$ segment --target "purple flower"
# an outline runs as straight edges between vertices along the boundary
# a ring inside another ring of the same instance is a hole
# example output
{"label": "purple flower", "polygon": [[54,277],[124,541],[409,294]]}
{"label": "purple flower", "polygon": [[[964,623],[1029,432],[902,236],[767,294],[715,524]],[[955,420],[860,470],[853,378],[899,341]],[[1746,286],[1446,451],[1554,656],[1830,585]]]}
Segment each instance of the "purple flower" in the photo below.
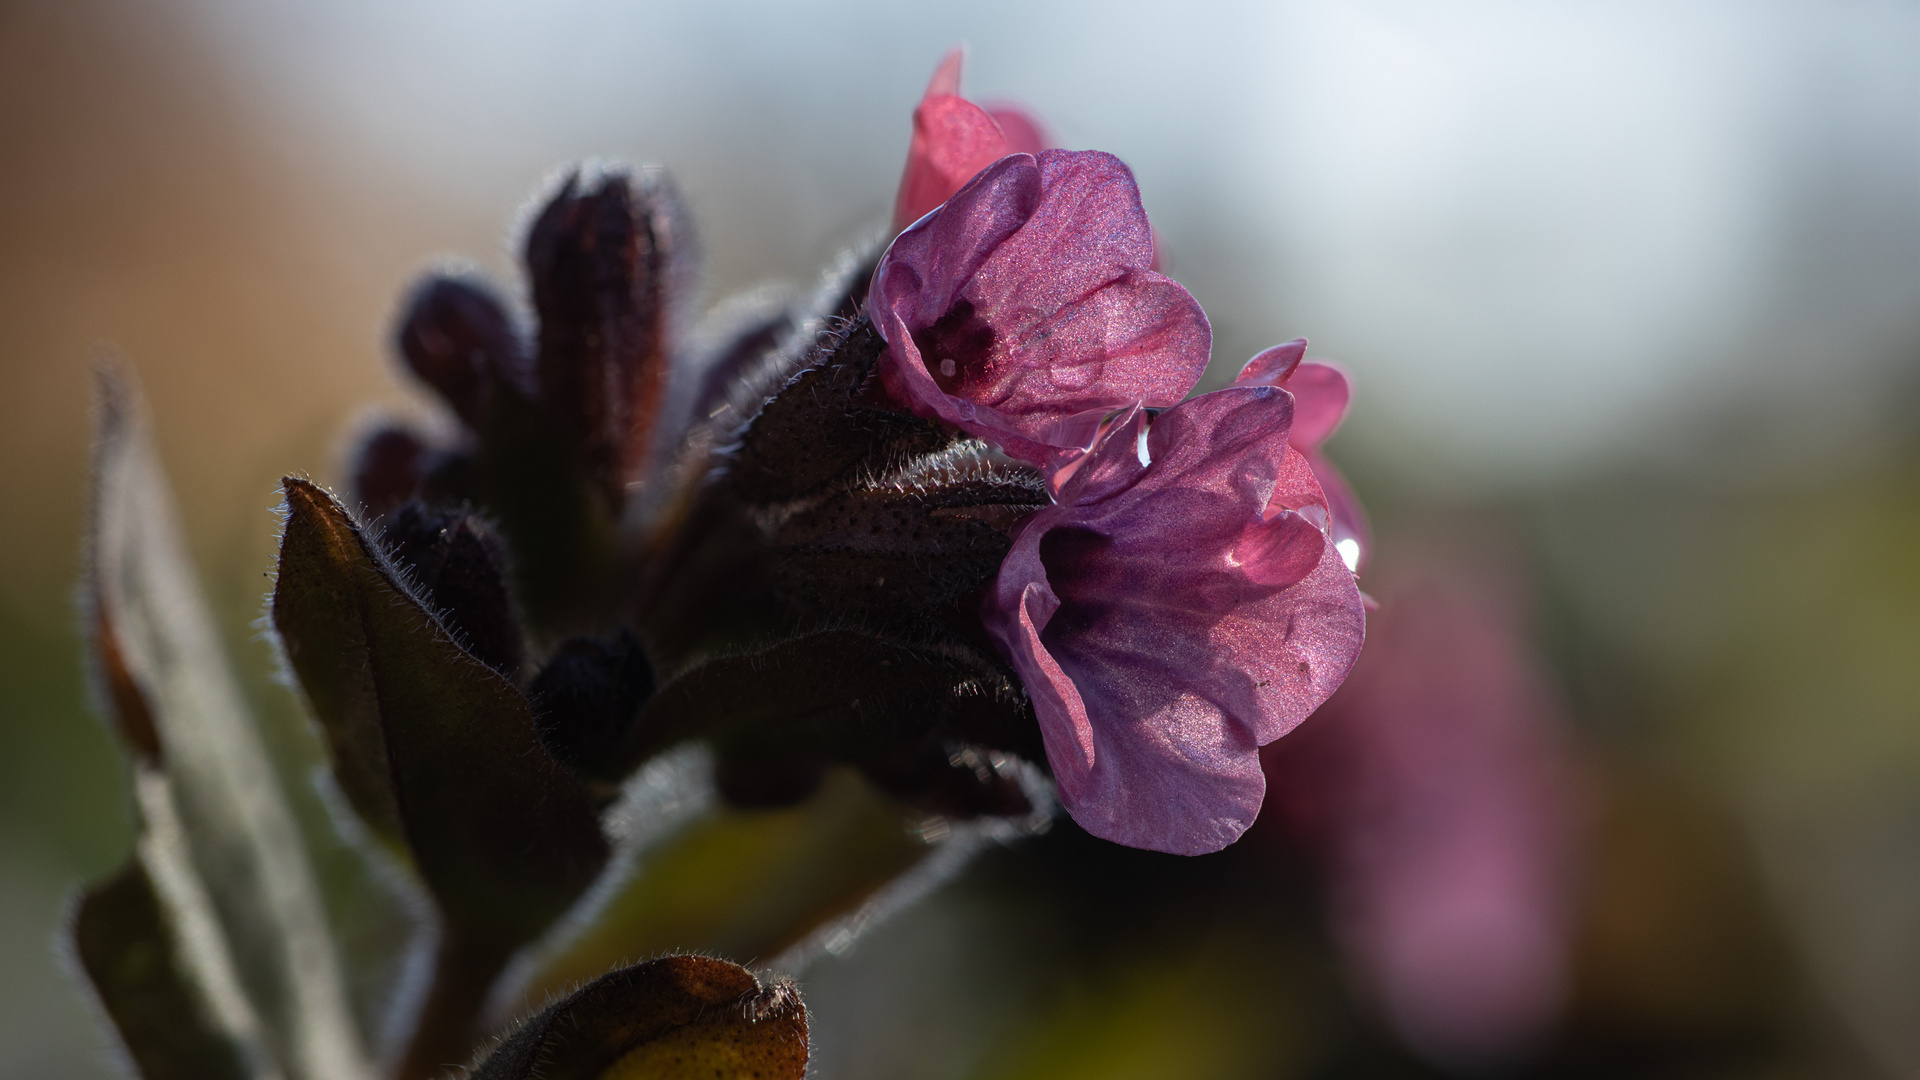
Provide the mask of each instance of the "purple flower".
{"label": "purple flower", "polygon": [[1340,472],[1319,451],[1319,446],[1337,430],[1343,420],[1351,398],[1351,383],[1343,368],[1320,361],[1303,361],[1307,340],[1299,338],[1268,349],[1251,358],[1236,379],[1236,385],[1280,386],[1295,397],[1295,420],[1288,441],[1305,456],[1326,496],[1335,548],[1355,574],[1362,570],[1373,546],[1369,525],[1361,504]]}
{"label": "purple flower", "polygon": [[1030,692],[1064,806],[1088,832],[1124,844],[1182,854],[1213,852],[1233,842],[1254,819],[1266,790],[1257,748],[1289,732],[1338,686],[1360,650],[1365,621],[1354,577],[1333,551],[1331,539],[1299,510],[1325,506],[1305,459],[1287,443],[1294,401],[1275,387],[1235,387],[1186,401],[1152,420],[1139,408],[1109,428],[1076,469],[1062,473],[1054,504],[1024,520],[983,609],[984,622]]}
{"label": "purple flower", "polygon": [[1183,287],[1151,269],[1155,244],[1131,173],[1119,159],[1101,152],[1046,151],[1006,156],[974,177],[947,203],[899,235],[876,268],[867,308],[890,348],[880,367],[887,392],[912,412],[942,420],[1001,447],[1011,456],[1045,466],[1082,451],[1099,415],[1131,406],[1169,407],[1184,399],[1205,368],[1211,345],[1210,327],[1199,306]]}

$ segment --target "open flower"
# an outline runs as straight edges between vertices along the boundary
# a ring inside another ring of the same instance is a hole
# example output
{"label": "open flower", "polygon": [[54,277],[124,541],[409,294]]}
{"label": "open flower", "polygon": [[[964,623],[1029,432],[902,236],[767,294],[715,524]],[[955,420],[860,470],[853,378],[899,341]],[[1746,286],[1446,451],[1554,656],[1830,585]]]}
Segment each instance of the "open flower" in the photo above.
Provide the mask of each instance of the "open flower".
{"label": "open flower", "polygon": [[1013,153],[1037,154],[1050,143],[1040,123],[1023,109],[1006,105],[984,108],[959,95],[963,51],[955,47],[938,65],[914,114],[912,139],[895,206],[893,224],[895,230],[903,229],[950,199],[968,180],[999,159]]}
{"label": "open flower", "polygon": [[1363,568],[1373,546],[1365,511],[1342,474],[1318,449],[1341,425],[1351,398],[1351,383],[1343,368],[1321,361],[1303,361],[1308,340],[1302,337],[1265,350],[1250,359],[1236,379],[1236,385],[1279,386],[1289,391],[1295,398],[1294,422],[1288,441],[1305,456],[1325,494],[1334,546],[1347,566],[1357,574]]}
{"label": "open flower", "polygon": [[951,200],[897,237],[876,268],[867,309],[889,348],[880,366],[885,389],[901,404],[992,442],[1014,457],[1045,466],[1084,450],[1089,417],[1132,406],[1169,407],[1184,399],[1207,365],[1211,330],[1198,304],[1179,284],[1152,270],[1153,239],[1132,174],[1119,159],[1104,153],[1049,150],[1003,157],[968,182]]}
{"label": "open flower", "polygon": [[1188,400],[1151,421],[1142,409],[1112,427],[1056,491],[1057,502],[1025,519],[982,610],[985,623],[1032,696],[1045,747],[1065,807],[1088,832],[1124,844],[1182,854],[1216,851],[1236,839],[1254,819],[1266,790],[1257,748],[1289,732],[1338,686],[1357,655],[1365,629],[1354,578],[1310,517],[1274,504],[1325,508],[1311,470],[1286,441],[1294,407],[1290,395],[1269,387],[1236,387]]}

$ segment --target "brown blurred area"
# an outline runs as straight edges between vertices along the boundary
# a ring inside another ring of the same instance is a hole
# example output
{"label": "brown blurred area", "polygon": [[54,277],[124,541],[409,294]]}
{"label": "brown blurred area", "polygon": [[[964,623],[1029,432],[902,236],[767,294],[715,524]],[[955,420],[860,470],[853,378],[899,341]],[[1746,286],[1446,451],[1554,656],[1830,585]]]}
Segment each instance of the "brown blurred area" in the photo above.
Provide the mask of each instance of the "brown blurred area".
{"label": "brown blurred area", "polygon": [[248,628],[266,584],[275,530],[271,504],[278,475],[299,470],[330,480],[341,419],[363,400],[395,397],[380,338],[399,289],[428,253],[452,246],[486,254],[497,232],[493,223],[465,230],[427,200],[370,196],[378,179],[349,173],[320,148],[267,125],[216,69],[179,6],[31,0],[0,5],[0,560],[0,964],[0,1076],[84,1075],[106,1071],[105,1041],[57,965],[52,932],[69,888],[117,863],[130,839],[117,751],[82,708],[81,652],[71,608],[83,521],[91,359],[103,349],[129,357],[147,386],[163,457],[174,479],[193,552],[232,642],[247,642],[240,666],[260,690],[269,655]]}

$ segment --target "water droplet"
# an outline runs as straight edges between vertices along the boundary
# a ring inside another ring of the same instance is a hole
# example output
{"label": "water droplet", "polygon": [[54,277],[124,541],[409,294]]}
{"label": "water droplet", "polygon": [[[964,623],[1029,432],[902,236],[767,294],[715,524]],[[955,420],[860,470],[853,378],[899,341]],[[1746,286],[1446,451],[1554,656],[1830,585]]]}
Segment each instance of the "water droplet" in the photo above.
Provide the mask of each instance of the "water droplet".
{"label": "water droplet", "polygon": [[1356,571],[1361,552],[1361,547],[1359,541],[1350,537],[1336,541],[1335,548],[1350,572]]}

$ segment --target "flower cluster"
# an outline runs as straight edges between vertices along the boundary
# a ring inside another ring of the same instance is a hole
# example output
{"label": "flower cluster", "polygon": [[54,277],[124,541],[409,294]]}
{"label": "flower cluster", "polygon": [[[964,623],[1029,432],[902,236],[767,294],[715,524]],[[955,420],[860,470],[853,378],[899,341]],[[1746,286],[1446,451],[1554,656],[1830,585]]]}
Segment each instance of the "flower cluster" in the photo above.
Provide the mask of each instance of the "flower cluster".
{"label": "flower cluster", "polygon": [[[1218,850],[1251,825],[1265,790],[1256,750],[1290,731],[1339,685],[1358,652],[1365,625],[1354,577],[1364,525],[1344,483],[1316,451],[1344,414],[1348,387],[1336,367],[1302,363],[1303,339],[1263,352],[1247,365],[1234,388],[1187,399],[1210,359],[1211,328],[1191,294],[1153,268],[1155,242],[1129,169],[1111,154],[1051,150],[1006,153],[895,238],[875,271],[867,310],[888,347],[881,380],[893,399],[1042,470],[1052,501],[1016,525],[1013,546],[981,608],[985,625],[1029,693],[1064,805],[1088,831],[1125,844],[1186,854]],[[954,94],[957,71],[950,57],[920,107],[897,220],[911,217],[937,180],[954,178],[953,163],[1016,147],[1017,138],[994,138],[993,119]]]}
{"label": "flower cluster", "polygon": [[[370,1005],[349,999],[381,978],[347,975],[290,809],[247,722],[180,557],[133,390],[109,372],[97,450],[89,626],[104,694],[135,757],[142,842],[125,869],[87,893],[74,920],[75,951],[134,1057],[149,1075],[277,1075],[325,1080],[436,1075],[502,1031],[501,1002],[578,988],[497,1042],[473,1077],[660,1075],[805,1075],[806,1015],[790,985],[704,955],[712,939],[648,937],[635,837],[683,808],[817,806],[850,786],[879,819],[844,877],[810,866],[811,898],[775,882],[726,949],[741,957],[781,955],[844,931],[937,834],[1018,835],[1043,829],[1057,800],[1089,834],[1127,845],[1189,855],[1221,850],[1250,827],[1265,795],[1260,749],[1302,723],[1347,677],[1365,632],[1356,575],[1366,538],[1357,503],[1317,450],[1345,412],[1346,378],[1292,342],[1256,356],[1232,387],[1192,397],[1211,357],[1211,326],[1194,297],[1162,272],[1132,172],[1111,154],[1058,150],[1025,112],[982,109],[959,95],[959,55],[944,61],[919,106],[891,230],[831,270],[811,298],[764,290],[694,318],[697,246],[674,189],[660,173],[570,175],[532,217],[524,240],[527,304],[512,304],[475,276],[430,276],[405,303],[393,342],[408,371],[441,400],[443,424],[388,423],[359,437],[348,498],[290,476],[267,623],[316,727],[342,832],[404,899],[424,964]],[[388,1045],[366,1052],[355,1009],[390,1012]],[[586,980],[633,954],[661,958]]]}
{"label": "flower cluster", "polygon": [[[738,306],[684,334],[689,230],[665,181],[569,180],[536,219],[526,245],[538,333],[519,335],[501,303],[474,281],[435,279],[419,290],[398,335],[410,368],[444,397],[468,434],[451,445],[392,430],[368,440],[358,484],[368,508],[393,517],[407,499],[475,505],[498,519],[519,572],[518,593],[537,629],[566,632],[533,685],[551,752],[603,785],[680,739],[716,746],[725,794],[746,805],[780,804],[805,796],[830,764],[852,763],[888,791],[946,813],[971,814],[1020,803],[1002,772],[971,782],[956,762],[997,754],[1044,761],[1066,810],[1089,832],[1128,845],[1193,855],[1227,846],[1253,822],[1265,792],[1257,752],[1307,717],[1346,677],[1365,633],[1356,573],[1369,545],[1360,505],[1318,448],[1340,423],[1350,395],[1345,375],[1292,341],[1255,355],[1230,388],[1191,397],[1211,358],[1211,326],[1192,294],[1157,269],[1156,242],[1130,169],[1112,154],[1048,148],[1042,125],[1017,108],[983,109],[959,94],[960,54],[942,62],[917,109],[889,243],[841,266],[810,304]],[[761,698],[814,704],[724,717],[711,703],[725,663],[742,658]],[[608,671],[588,679],[579,657],[618,656]],[[463,627],[473,641],[516,635]]]}

